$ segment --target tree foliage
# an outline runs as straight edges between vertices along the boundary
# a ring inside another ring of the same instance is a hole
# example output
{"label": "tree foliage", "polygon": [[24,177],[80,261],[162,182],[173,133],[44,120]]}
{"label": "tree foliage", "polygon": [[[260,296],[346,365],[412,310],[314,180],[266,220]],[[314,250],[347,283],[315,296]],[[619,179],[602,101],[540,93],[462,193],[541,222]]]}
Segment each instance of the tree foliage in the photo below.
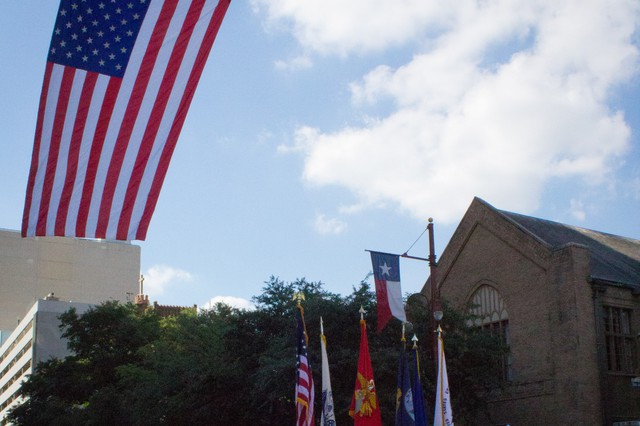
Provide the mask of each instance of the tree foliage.
{"label": "tree foliage", "polygon": [[20,392],[30,399],[10,412],[10,420],[17,424],[44,424],[55,425],[78,424],[93,425],[122,424],[128,420],[129,414],[122,396],[124,389],[118,371],[122,366],[140,363],[143,359],[140,349],[153,343],[159,336],[159,319],[151,314],[138,312],[134,305],[123,305],[116,302],[108,302],[79,316],[73,308],[59,317],[64,327],[63,337],[68,338],[68,346],[74,353],[64,359],[52,359],[39,364],[35,373],[22,386]]}
{"label": "tree foliage", "polygon": [[[288,284],[272,276],[260,295],[253,298],[256,310],[240,310],[219,303],[211,310],[162,319],[151,311],[139,312],[135,306],[108,302],[78,316],[73,310],[61,315],[61,325],[73,354],[63,359],[53,359],[40,364],[19,390],[28,400],[10,412],[9,420],[16,424],[85,425],[218,424],[271,425],[275,422],[293,423],[296,343],[294,338],[296,306],[292,296],[298,291],[305,293],[304,312],[309,338],[309,356],[316,385],[316,412],[319,416],[321,379],[320,340],[320,319],[322,315],[327,342],[337,423],[351,423],[348,412],[354,388],[360,340],[359,311],[361,305],[366,311],[370,352],[384,424],[394,423],[397,363],[401,344],[401,323],[392,320],[381,334],[375,333],[376,319],[375,295],[364,280],[349,295],[342,296],[325,291],[322,283],[300,279]],[[447,308],[444,323],[449,378],[457,424],[470,419],[483,410],[487,391],[499,385],[497,374],[486,366],[493,365],[505,352],[500,340],[480,330],[465,327],[466,316]],[[421,304],[406,304],[411,323],[407,325],[407,340],[414,333],[419,337],[426,411],[433,413],[435,367],[431,358],[429,314]]]}

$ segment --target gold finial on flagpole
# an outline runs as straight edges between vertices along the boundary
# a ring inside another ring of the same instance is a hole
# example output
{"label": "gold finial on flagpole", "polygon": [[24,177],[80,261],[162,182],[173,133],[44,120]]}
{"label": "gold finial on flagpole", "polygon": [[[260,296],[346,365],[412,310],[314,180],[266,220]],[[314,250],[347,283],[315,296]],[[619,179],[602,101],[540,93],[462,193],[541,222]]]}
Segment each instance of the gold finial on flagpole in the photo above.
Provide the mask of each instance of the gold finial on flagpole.
{"label": "gold finial on flagpole", "polygon": [[299,292],[295,292],[292,299],[293,300],[297,302],[297,306],[301,306],[301,302],[302,300],[306,300],[304,293],[301,291],[297,291]]}
{"label": "gold finial on flagpole", "polygon": [[412,340],[413,344],[413,349],[416,349],[417,348],[417,344],[418,340],[417,336],[414,334],[411,340]]}

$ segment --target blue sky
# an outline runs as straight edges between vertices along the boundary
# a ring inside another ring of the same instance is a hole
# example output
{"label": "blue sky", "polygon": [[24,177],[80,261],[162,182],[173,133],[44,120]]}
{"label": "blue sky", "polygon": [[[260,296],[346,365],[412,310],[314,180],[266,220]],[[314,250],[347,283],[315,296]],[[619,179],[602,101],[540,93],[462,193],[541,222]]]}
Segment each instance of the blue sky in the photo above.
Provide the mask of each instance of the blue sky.
{"label": "blue sky", "polygon": [[[604,1],[439,1],[237,0],[232,3],[218,35],[177,146],[146,239],[141,245],[146,289],[152,299],[164,304],[203,305],[216,296],[248,299],[257,294],[272,274],[288,282],[300,278],[324,282],[328,290],[346,295],[372,269],[366,249],[400,253],[406,251],[425,229],[428,217],[435,218],[436,250],[439,255],[475,195],[498,208],[640,239],[640,4],[636,0]],[[0,228],[19,230],[38,104],[46,56],[57,9],[56,1],[21,0],[4,3],[0,21],[0,180]],[[425,262],[402,259],[403,292],[418,292],[429,273]],[[426,258],[428,248],[426,233],[408,253]]]}

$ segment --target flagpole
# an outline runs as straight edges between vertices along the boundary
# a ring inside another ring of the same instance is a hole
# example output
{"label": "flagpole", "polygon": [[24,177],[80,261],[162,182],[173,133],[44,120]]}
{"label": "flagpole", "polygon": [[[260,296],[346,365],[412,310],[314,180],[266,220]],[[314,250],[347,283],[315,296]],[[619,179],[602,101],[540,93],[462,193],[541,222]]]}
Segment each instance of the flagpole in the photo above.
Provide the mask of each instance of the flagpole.
{"label": "flagpole", "polygon": [[[438,371],[437,378],[437,408],[440,407],[440,416],[436,419],[434,419],[434,422],[440,421],[439,425],[445,425],[445,414],[443,408],[444,404],[443,397],[443,374],[442,355],[441,351],[443,350],[442,346],[441,337],[441,329],[438,325],[438,328],[436,332],[438,344],[438,356],[437,367]],[[436,407],[436,413],[438,411]]]}
{"label": "flagpole", "polygon": [[321,343],[321,357],[322,379],[322,396],[321,425],[335,425],[335,418],[334,407],[331,384],[327,351],[327,342],[324,334],[323,321],[322,317],[320,317]]}
{"label": "flagpole", "polygon": [[427,426],[427,421],[422,390],[422,386],[420,376],[420,366],[417,342],[418,342],[418,337],[414,334],[412,339],[413,345],[412,349],[413,351],[415,367],[414,370],[414,380],[412,384],[412,395],[414,406],[414,414],[415,426]]}
{"label": "flagpole", "polygon": [[430,323],[433,331],[431,339],[432,339],[433,360],[438,360],[438,352],[436,332],[443,315],[441,306],[439,289],[437,286],[437,269],[434,239],[434,229],[433,218],[429,218],[427,228],[429,232],[429,255],[428,259],[430,272],[431,302],[431,319]]}
{"label": "flagpole", "polygon": [[436,398],[434,412],[434,426],[449,426],[454,424],[451,403],[451,395],[449,387],[444,350],[444,343],[442,337],[442,330],[440,326],[438,326],[437,334],[438,344],[438,367],[436,391]]}
{"label": "flagpole", "polygon": [[297,368],[298,370],[295,391],[296,426],[314,426],[314,387],[313,378],[307,352],[308,342],[308,335],[304,318],[304,310],[301,303],[305,298],[303,291],[298,291],[293,295],[293,299],[296,303],[299,314],[297,329],[298,346],[297,351]]}

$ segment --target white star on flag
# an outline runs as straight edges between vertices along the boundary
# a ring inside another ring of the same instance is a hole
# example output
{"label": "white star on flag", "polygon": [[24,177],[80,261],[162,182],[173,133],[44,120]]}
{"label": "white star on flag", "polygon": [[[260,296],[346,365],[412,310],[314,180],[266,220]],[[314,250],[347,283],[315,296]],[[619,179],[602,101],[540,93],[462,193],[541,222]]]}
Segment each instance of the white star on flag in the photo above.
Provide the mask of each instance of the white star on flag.
{"label": "white star on flag", "polygon": [[390,275],[389,271],[391,270],[391,267],[388,266],[385,261],[385,263],[382,265],[380,265],[380,267],[382,271],[382,275]]}

